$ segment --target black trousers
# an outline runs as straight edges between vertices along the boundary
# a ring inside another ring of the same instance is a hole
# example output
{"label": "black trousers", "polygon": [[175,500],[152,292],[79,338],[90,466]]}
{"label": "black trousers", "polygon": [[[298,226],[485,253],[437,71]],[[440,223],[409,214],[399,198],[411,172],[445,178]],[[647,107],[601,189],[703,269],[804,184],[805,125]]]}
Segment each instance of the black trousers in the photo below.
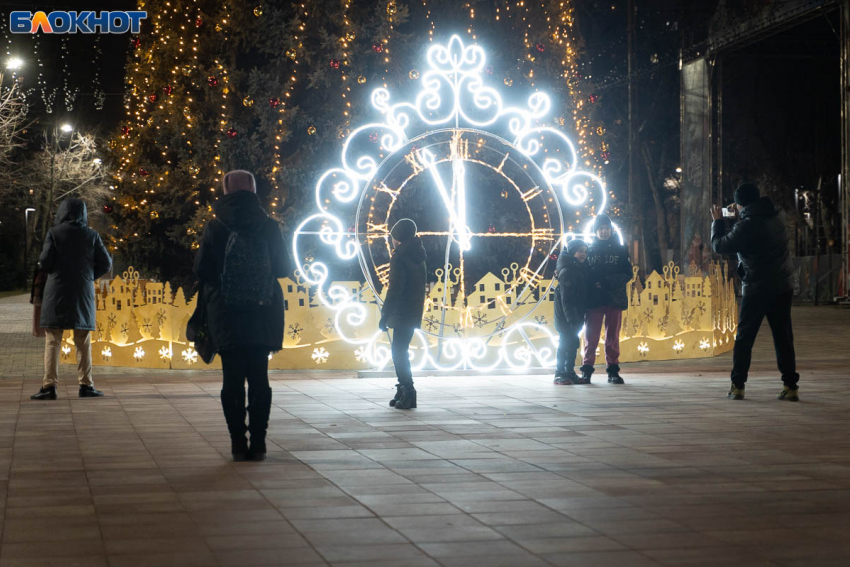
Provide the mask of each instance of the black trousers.
{"label": "black trousers", "polygon": [[796,370],[796,364],[791,317],[792,291],[783,294],[753,295],[745,295],[742,301],[736,340],[733,356],[732,382],[741,388],[746,383],[751,362],[752,350],[757,335],[764,318],[767,317],[773,338],[778,367],[785,385],[795,387],[800,377]]}
{"label": "black trousers", "polygon": [[557,361],[556,372],[561,373],[574,372],[575,362],[580,344],[580,340],[578,334],[581,329],[580,325],[579,327],[571,328],[564,332],[559,333],[559,346],[557,352]]}
{"label": "black trousers", "polygon": [[[253,347],[229,351],[220,353],[223,372],[223,384],[221,392],[221,403],[231,437],[244,436],[247,430],[251,432],[252,442],[265,439],[270,413],[272,394],[268,378],[268,349]],[[248,406],[246,411],[246,397],[245,386],[246,378],[248,383]],[[245,422],[246,414],[250,417],[250,425],[246,426]]]}
{"label": "black trousers", "polygon": [[391,350],[393,362],[399,383],[404,386],[411,387],[413,386],[412,374],[409,356],[409,347],[415,332],[415,327],[402,327],[393,329]]}

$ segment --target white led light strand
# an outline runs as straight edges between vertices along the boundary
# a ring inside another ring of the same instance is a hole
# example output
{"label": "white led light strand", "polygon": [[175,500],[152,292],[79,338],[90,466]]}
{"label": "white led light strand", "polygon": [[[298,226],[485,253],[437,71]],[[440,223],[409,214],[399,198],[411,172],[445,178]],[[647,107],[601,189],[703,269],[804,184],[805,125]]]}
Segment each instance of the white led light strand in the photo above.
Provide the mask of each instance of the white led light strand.
{"label": "white led light strand", "polygon": [[[315,190],[316,212],[302,221],[294,232],[293,245],[298,277],[314,289],[317,302],[335,312],[333,323],[339,338],[357,347],[358,357],[375,369],[384,369],[392,359],[383,332],[363,327],[369,320],[367,303],[344,286],[331,284],[329,265],[317,260],[303,262],[307,251],[301,249],[305,237],[331,248],[339,261],[353,261],[362,256],[360,236],[345,227],[337,213],[351,210],[354,203],[372,186],[381,165],[413,139],[446,128],[476,128],[505,139],[512,148],[535,163],[548,184],[565,203],[574,208],[585,204],[593,193],[602,196],[596,211],[604,212],[607,202],[604,180],[594,174],[580,170],[578,154],[572,141],[560,130],[541,124],[552,108],[548,95],[537,92],[530,96],[525,107],[506,107],[497,89],[486,85],[482,74],[486,59],[484,49],[477,45],[466,46],[456,34],[445,44],[432,44],[426,52],[427,71],[421,74],[421,91],[412,102],[391,103],[390,91],[382,87],[372,91],[371,104],[383,117],[383,121],[370,123],[353,130],[343,144],[339,166],[327,170],[318,180]],[[543,325],[522,321],[506,326],[498,335],[489,337],[441,337],[436,354],[425,331],[417,331],[411,346],[411,361],[414,371],[430,368],[454,371],[461,368],[489,371],[501,368],[523,369],[531,366],[554,367],[558,336]],[[467,208],[463,159],[452,160],[452,185],[449,189],[436,170],[438,161],[428,149],[415,151],[418,161],[428,173],[449,214],[451,238],[463,252],[471,250],[471,229],[465,224]],[[556,238],[549,255],[572,238],[594,239],[591,220],[582,233],[567,232]],[[532,291],[534,284],[529,279],[516,299]],[[543,262],[533,276],[542,275]],[[613,226],[622,244],[621,230]]]}

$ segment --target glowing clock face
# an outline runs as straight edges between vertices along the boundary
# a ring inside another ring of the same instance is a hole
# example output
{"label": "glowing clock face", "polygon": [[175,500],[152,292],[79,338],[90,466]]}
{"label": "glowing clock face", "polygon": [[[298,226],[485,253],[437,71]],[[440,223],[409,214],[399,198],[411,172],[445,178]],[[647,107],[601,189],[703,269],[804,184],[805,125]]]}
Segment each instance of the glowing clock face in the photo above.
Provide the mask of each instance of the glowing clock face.
{"label": "glowing clock face", "polygon": [[[506,141],[490,133],[469,127],[433,131],[408,141],[382,162],[360,196],[355,225],[363,273],[378,296],[387,284],[392,248],[389,231],[400,218],[411,218],[416,222],[427,253],[427,264],[431,286],[422,328],[425,333],[437,336],[491,336],[531,315],[537,302],[546,297],[538,288],[542,281],[550,279],[555,267],[550,255],[564,229],[558,197],[537,165]],[[491,273],[500,281],[485,279]]]}
{"label": "glowing clock face", "polygon": [[[553,366],[558,338],[541,316],[528,320],[541,301],[553,299],[554,251],[569,238],[592,238],[590,219],[581,217],[579,208],[590,205],[592,214],[606,209],[606,190],[602,178],[581,169],[579,151],[557,125],[565,122],[550,115],[551,101],[544,92],[533,92],[515,105],[505,104],[497,87],[487,83],[484,49],[453,36],[444,44],[431,44],[425,55],[427,67],[418,80],[419,92],[409,100],[396,101],[386,87],[373,90],[370,101],[381,119],[360,125],[346,135],[338,161],[316,181],[315,210],[296,227],[292,244],[299,278],[312,289],[317,303],[333,312],[332,323],[337,336],[359,350],[362,360],[374,368],[384,368],[391,359],[386,337],[377,327],[377,315],[387,283],[392,250],[389,231],[400,218],[411,218],[416,222],[426,249],[430,283],[422,329],[414,338],[414,367],[491,369],[501,367]],[[367,286],[358,287],[332,281],[358,279],[361,271]],[[583,233],[572,233],[573,225],[585,227]]]}

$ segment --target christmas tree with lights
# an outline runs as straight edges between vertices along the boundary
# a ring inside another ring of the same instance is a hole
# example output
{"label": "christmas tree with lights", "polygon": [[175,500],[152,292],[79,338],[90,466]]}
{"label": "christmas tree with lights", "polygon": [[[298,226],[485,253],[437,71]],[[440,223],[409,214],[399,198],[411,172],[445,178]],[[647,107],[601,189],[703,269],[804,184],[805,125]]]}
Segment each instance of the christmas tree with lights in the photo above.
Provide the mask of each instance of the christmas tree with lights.
{"label": "christmas tree with lights", "polygon": [[138,37],[133,37],[126,72],[125,119],[110,143],[118,165],[114,200],[103,208],[113,218],[110,246],[123,264],[132,264],[149,277],[182,282],[191,274],[193,255],[220,191],[220,180],[228,169],[248,169],[256,175],[259,195],[270,214],[290,230],[312,204],[314,183],[339,151],[353,119],[360,125],[373,116],[368,95],[379,85],[401,93],[418,91],[419,70],[429,43],[461,31],[469,41],[487,45],[490,60],[485,72],[504,87],[505,95],[526,99],[535,90],[547,91],[560,109],[558,125],[574,138],[584,168],[604,175],[603,166],[608,161],[604,127],[594,115],[600,98],[586,89],[579,61],[581,46],[571,0],[530,2],[419,0],[415,2],[357,3],[337,0],[269,1],[255,5],[210,0],[151,0],[139,3],[149,14]]}

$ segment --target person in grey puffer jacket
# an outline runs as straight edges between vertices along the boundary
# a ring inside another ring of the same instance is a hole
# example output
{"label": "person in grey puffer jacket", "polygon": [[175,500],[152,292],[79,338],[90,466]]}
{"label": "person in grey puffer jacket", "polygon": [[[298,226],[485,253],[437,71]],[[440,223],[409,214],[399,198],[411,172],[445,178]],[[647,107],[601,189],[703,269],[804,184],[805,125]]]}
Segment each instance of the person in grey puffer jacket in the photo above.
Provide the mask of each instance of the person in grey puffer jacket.
{"label": "person in grey puffer jacket", "polygon": [[733,357],[732,384],[727,397],[738,400],[743,399],[754,343],[763,319],[767,317],[773,336],[778,365],[785,386],[779,395],[779,399],[797,401],[799,375],[796,371],[796,365],[791,316],[793,293],[793,268],[783,216],[768,196],[759,196],[759,189],[753,184],[743,184],[735,191],[735,205],[728,207],[739,215],[740,219],[728,234],[720,206],[713,206],[711,212],[713,219],[711,240],[713,249],[718,254],[738,254],[738,272],[743,281],[743,296]]}

